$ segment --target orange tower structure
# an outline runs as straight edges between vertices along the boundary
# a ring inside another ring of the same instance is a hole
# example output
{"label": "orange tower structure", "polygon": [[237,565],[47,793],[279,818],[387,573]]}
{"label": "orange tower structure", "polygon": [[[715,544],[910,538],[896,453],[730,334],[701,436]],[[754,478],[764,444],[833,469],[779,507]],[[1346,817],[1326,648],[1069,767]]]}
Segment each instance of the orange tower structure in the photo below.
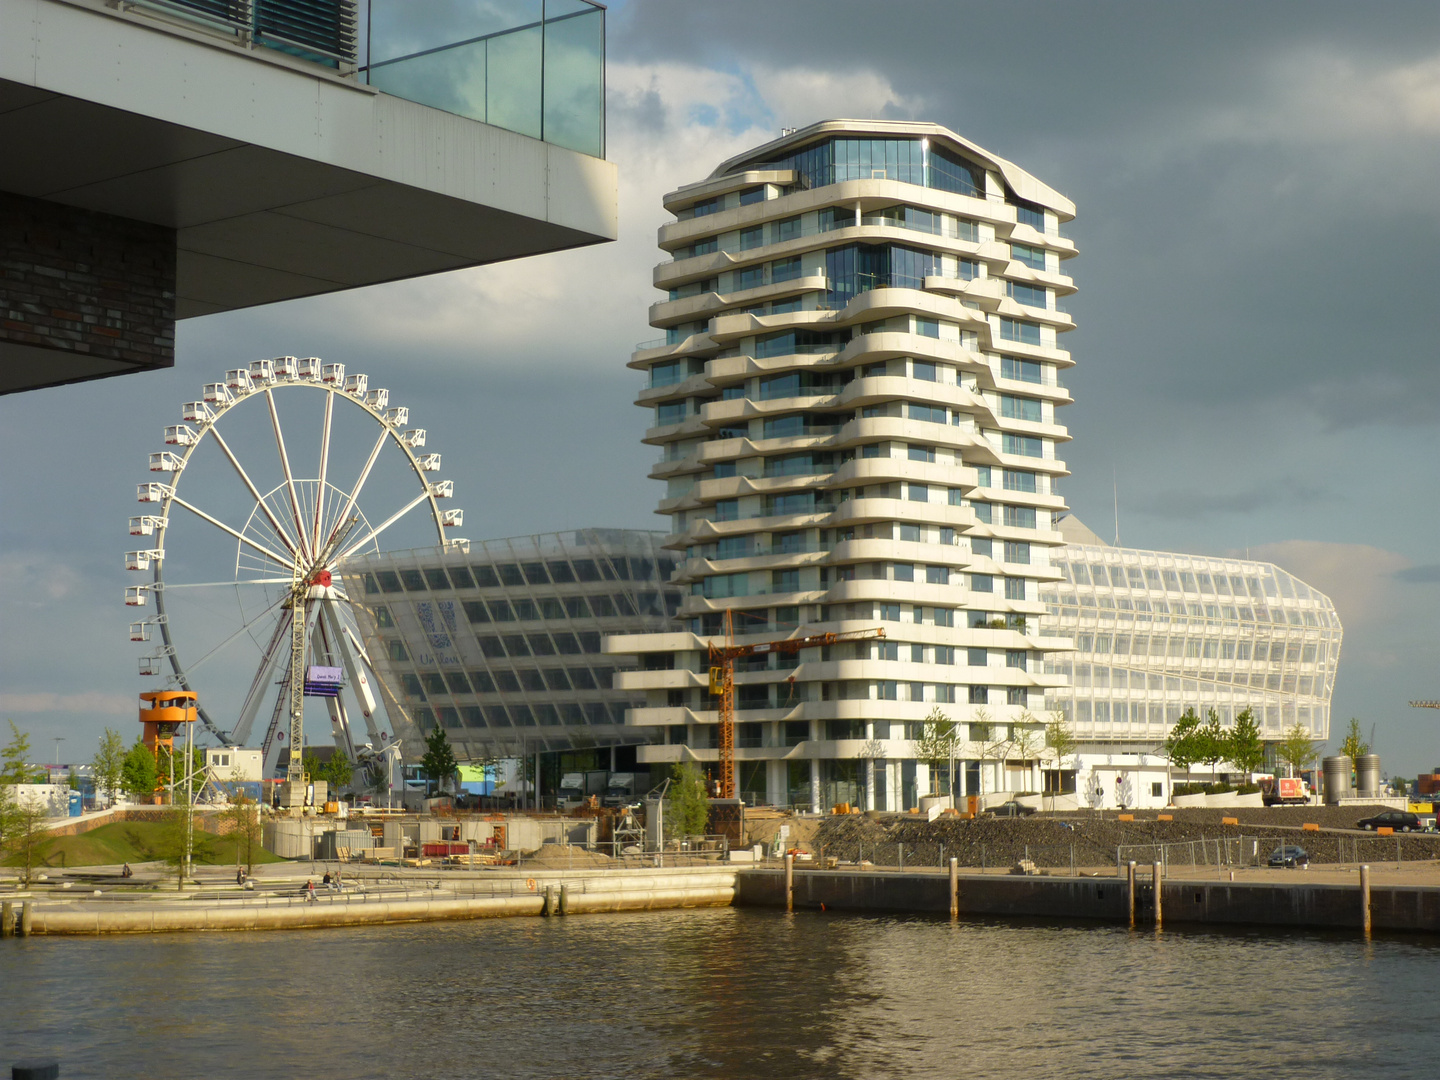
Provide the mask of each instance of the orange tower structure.
{"label": "orange tower structure", "polygon": [[[139,718],[143,728],[142,742],[155,755],[158,766],[160,749],[164,747],[173,763],[175,735],[182,725],[195,723],[198,719],[198,695],[192,691],[142,691]],[[160,800],[160,789],[157,785],[156,802]]]}

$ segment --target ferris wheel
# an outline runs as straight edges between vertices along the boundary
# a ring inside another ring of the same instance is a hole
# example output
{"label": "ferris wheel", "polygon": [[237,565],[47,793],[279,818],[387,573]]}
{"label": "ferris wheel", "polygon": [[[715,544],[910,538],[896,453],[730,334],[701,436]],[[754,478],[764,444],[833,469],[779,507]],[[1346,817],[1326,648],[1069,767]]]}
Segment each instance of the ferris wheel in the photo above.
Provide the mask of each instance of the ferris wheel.
{"label": "ferris wheel", "polygon": [[130,625],[130,639],[150,646],[138,665],[141,676],[163,677],[169,687],[199,692],[201,722],[225,746],[246,746],[262,717],[265,776],[273,775],[282,748],[292,746],[290,778],[298,778],[306,699],[322,699],[337,752],[366,767],[398,754],[397,715],[377,700],[375,668],[339,569],[348,558],[396,547],[468,548],[468,541],[447,536],[463,523],[463,511],[440,506],[453,496],[453,482],[431,478],[440,469],[441,455],[425,451],[426,430],[409,427],[409,409],[390,405],[388,389],[369,389],[367,376],[315,358],[282,357],[227,371],[223,382],[205,384],[201,400],[184,404],[181,423],[164,428],[166,450],[150,454],[149,469],[166,479],[137,485],[137,500],[151,509],[129,520],[130,536],[148,538],[150,546],[126,553],[126,569],[150,575],[148,582],[126,588],[126,605],[154,608],[154,614]]}

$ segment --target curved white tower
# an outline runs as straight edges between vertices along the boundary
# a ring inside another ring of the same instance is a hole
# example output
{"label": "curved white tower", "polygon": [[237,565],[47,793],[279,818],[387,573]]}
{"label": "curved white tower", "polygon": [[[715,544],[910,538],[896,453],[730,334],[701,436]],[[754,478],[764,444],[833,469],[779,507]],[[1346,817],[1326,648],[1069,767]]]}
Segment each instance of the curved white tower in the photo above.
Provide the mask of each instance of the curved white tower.
{"label": "curved white tower", "polygon": [[665,338],[640,345],[629,364],[646,375],[638,403],[653,414],[644,440],[660,452],[652,476],[668,485],[658,511],[671,519],[670,546],[685,557],[675,579],[687,592],[679,614],[684,632],[612,639],[609,651],[644,654],[642,670],[621,676],[648,698],[628,722],[667,729],[667,745],[642,749],[649,760],[715,760],[716,708],[706,686],[705,643],[719,638],[728,608],[740,642],[883,625],[885,640],[831,646],[736,668],[737,786],[747,800],[820,807],[839,802],[901,810],[944,783],[915,758],[921,723],[937,707],[962,727],[955,792],[1036,790],[1045,690],[1064,681],[1045,674],[1045,651],[1069,645],[1041,637],[1039,583],[1057,579],[1049,554],[1064,543],[1054,523],[1065,507],[1055,483],[1067,470],[1057,451],[1068,437],[1055,412],[1070,401],[1060,377],[1072,362],[1058,337],[1074,325],[1056,300],[1076,290],[1062,263],[1077,252],[1061,231],[1074,205],[1029,174],[936,124],[830,120],[801,130],[721,164],[709,177],[665,197],[676,220],[660,229],[659,244],[672,258],[656,267],[654,282],[669,295],[650,310]]}

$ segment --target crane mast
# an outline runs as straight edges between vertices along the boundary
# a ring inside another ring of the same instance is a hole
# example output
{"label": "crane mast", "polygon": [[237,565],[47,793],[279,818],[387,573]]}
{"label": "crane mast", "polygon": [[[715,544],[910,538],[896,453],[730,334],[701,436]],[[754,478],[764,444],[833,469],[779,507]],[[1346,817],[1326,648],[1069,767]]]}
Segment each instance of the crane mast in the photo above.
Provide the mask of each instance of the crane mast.
{"label": "crane mast", "polygon": [[734,644],[733,618],[731,610],[727,609],[724,616],[725,645],[708,642],[710,694],[718,698],[720,796],[725,799],[736,798],[734,731],[734,663],[737,658],[773,653],[792,654],[804,649],[844,642],[883,638],[885,634],[883,627],[841,632],[829,632],[741,645]]}

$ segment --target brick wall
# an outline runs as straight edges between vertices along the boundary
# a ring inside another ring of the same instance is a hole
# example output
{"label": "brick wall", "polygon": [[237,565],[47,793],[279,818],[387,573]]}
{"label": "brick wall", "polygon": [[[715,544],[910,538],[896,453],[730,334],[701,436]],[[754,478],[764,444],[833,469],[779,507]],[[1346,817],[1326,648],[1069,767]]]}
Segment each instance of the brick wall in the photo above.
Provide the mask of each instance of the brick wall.
{"label": "brick wall", "polygon": [[55,350],[142,369],[174,366],[176,235],[173,229],[0,192],[0,342]]}

